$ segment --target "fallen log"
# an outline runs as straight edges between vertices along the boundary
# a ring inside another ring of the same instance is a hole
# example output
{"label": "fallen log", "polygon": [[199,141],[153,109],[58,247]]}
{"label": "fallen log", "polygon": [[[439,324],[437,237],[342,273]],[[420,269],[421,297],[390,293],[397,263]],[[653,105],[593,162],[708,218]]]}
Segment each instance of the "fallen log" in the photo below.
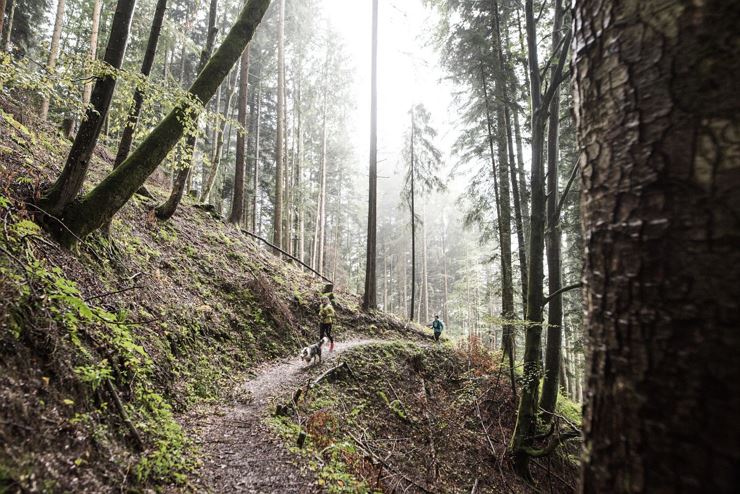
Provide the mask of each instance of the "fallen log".
{"label": "fallen log", "polygon": [[334,367],[329,369],[320,376],[314,380],[309,383],[309,389],[314,387],[319,384],[322,380],[326,379],[335,375],[340,371],[346,370],[353,379],[357,379],[355,375],[350,367],[346,361]]}

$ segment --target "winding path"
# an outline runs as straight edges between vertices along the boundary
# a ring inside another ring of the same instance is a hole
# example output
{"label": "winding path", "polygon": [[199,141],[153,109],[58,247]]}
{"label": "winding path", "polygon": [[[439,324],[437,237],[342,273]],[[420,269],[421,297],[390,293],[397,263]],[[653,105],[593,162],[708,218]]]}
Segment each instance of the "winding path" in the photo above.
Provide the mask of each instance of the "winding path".
{"label": "winding path", "polygon": [[240,403],[226,404],[195,411],[184,417],[184,422],[194,435],[203,453],[203,465],[197,473],[199,488],[217,493],[305,493],[322,492],[316,485],[314,474],[296,464],[295,457],[263,422],[263,418],[270,412],[270,403],[272,399],[304,383],[318,371],[328,369],[327,362],[331,362],[348,349],[382,341],[370,339],[357,339],[337,343],[333,353],[324,352],[324,364],[307,367],[296,357],[262,367],[255,376],[237,390],[246,397]]}

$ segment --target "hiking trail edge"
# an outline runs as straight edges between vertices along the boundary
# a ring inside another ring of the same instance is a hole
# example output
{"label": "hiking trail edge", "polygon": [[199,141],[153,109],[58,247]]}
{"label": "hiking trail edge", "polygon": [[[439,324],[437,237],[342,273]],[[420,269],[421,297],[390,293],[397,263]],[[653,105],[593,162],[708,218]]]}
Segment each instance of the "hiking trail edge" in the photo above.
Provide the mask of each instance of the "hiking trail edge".
{"label": "hiking trail edge", "polygon": [[323,351],[323,364],[307,366],[298,355],[260,367],[255,376],[238,387],[239,402],[225,403],[213,406],[197,407],[180,419],[193,435],[203,454],[203,465],[197,472],[196,488],[219,493],[302,493],[323,492],[315,483],[315,474],[306,468],[296,465],[296,456],[289,452],[282,439],[275,435],[263,421],[271,412],[271,400],[304,384],[317,373],[327,370],[332,362],[345,351],[355,347],[384,342],[376,339],[355,339],[336,343],[334,352]]}

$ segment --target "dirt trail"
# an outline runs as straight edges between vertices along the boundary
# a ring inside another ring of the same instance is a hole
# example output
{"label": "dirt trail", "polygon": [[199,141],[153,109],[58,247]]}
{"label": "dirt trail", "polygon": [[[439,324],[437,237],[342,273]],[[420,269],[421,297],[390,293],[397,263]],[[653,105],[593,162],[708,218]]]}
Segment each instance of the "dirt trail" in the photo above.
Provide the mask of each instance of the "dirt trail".
{"label": "dirt trail", "polygon": [[301,493],[322,492],[314,484],[315,477],[312,472],[302,469],[295,464],[295,458],[264,424],[262,419],[269,413],[271,400],[285,392],[305,383],[308,379],[329,368],[339,355],[351,348],[380,341],[370,339],[357,339],[336,343],[334,352],[329,353],[325,347],[323,364],[307,367],[297,356],[261,368],[255,377],[240,386],[239,393],[245,397],[238,403],[224,404],[194,411],[184,418],[185,425],[192,431],[203,452],[203,465],[197,475],[199,488],[217,493]]}

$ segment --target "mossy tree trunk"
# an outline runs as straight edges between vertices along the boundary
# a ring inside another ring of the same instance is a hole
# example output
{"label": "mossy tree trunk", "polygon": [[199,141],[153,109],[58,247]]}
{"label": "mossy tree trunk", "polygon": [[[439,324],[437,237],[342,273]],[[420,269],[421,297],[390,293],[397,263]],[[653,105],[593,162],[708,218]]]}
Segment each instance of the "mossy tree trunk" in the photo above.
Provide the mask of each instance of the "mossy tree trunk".
{"label": "mossy tree trunk", "polygon": [[[51,215],[61,218],[66,207],[75,200],[82,188],[92,156],[109,109],[116,83],[114,75],[107,74],[98,78],[93,89],[91,99],[92,107],[87,110],[85,118],[81,124],[61,174],[53,185],[41,199],[40,206]],[[117,70],[121,67],[128,39],[130,26],[136,0],[119,0],[113,17],[104,62]]]}
{"label": "mossy tree trunk", "polygon": [[582,211],[586,248],[584,271],[587,339],[589,350],[584,424],[585,442],[581,493],[707,492],[728,493],[738,492],[740,465],[740,358],[740,101],[737,91],[740,69],[739,37],[740,2],[721,0],[659,2],[617,1],[606,7],[598,0],[577,0],[574,7],[576,34],[574,45],[575,110],[581,163]]}
{"label": "mossy tree trunk", "polygon": [[[185,122],[192,110],[191,105],[186,102],[174,108],[117,169],[111,173],[97,186],[79,201],[69,205],[64,212],[64,220],[66,225],[75,236],[82,238],[98,228],[121,208],[159,165],[183,135]],[[207,103],[238,59],[258,26],[269,4],[269,0],[248,0],[224,41],[205,66],[189,89],[190,94],[203,103]],[[72,244],[75,238],[67,236],[61,240]]]}

